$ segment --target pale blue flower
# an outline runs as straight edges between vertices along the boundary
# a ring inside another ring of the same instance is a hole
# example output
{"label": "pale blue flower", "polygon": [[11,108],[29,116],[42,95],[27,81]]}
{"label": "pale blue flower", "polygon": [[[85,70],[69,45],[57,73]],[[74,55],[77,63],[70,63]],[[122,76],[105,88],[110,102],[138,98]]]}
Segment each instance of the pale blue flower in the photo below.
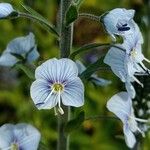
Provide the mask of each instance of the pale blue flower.
{"label": "pale blue flower", "polygon": [[64,112],[61,106],[61,104],[68,106],[81,107],[84,103],[84,86],[81,80],[78,76],[78,69],[76,65],[72,60],[66,58],[58,59],[54,58],[48,60],[37,68],[35,72],[35,75],[36,81],[33,82],[30,90],[31,96],[38,109],[50,109],[54,107],[55,113],[56,115],[58,110],[60,114],[61,114],[65,113]]}
{"label": "pale blue flower", "polygon": [[15,11],[12,6],[13,5],[11,5],[8,3],[0,3],[0,19],[6,18],[7,17],[12,13]]}
{"label": "pale blue flower", "polygon": [[128,10],[123,8],[118,8],[114,9],[106,13],[102,16],[102,19],[101,19],[107,32],[108,32],[114,41],[116,41],[116,39],[115,35],[119,35],[124,36],[126,34],[131,34],[132,32],[131,28],[135,28],[135,23],[133,19],[135,12],[136,11],[132,9]]}
{"label": "pale blue flower", "polygon": [[[95,74],[95,73],[91,75],[90,80],[95,84],[99,86],[106,86],[112,83],[111,82],[111,81],[101,78],[98,77],[97,74]],[[86,69],[86,68],[82,62],[78,60],[77,59],[76,64],[78,68],[79,75],[83,73]]]}
{"label": "pale blue flower", "polygon": [[40,140],[41,136],[39,131],[34,127],[31,125],[24,123],[20,123],[15,125],[11,124],[6,124],[0,127],[0,149],[5,150],[15,149],[24,150],[37,150]]}
{"label": "pale blue flower", "polygon": [[123,125],[123,131],[125,136],[125,140],[128,147],[133,148],[136,142],[136,139],[134,133],[136,132],[140,132],[144,137],[144,132],[138,127],[138,123],[136,122],[141,122],[145,123],[149,121],[142,119],[140,119],[135,117],[134,112],[132,105],[132,101],[130,97],[127,92],[122,92],[118,93],[111,98],[110,99],[107,103],[107,106],[108,110],[112,112],[122,121]]}
{"label": "pale blue flower", "polygon": [[[136,77],[134,75],[137,70],[134,67],[132,61],[131,62],[127,54],[123,51],[117,48],[113,47],[111,48],[110,49],[106,55],[104,59],[104,63],[105,63],[110,66],[114,74],[120,78],[123,83],[124,81],[127,90],[132,98],[136,97],[135,96],[135,92],[134,88],[131,83],[131,82],[136,81],[139,83],[140,83]],[[120,46],[119,44],[118,46]]]}
{"label": "pale blue flower", "polygon": [[28,33],[30,34],[24,37],[19,37],[15,39],[8,43],[6,50],[4,51],[0,57],[0,65],[3,66],[7,66],[11,67],[17,63],[17,62],[22,61],[22,59],[28,62],[28,63],[32,63],[31,62],[36,60],[39,56],[39,54],[37,50],[37,46],[36,46],[34,37],[33,33]]}

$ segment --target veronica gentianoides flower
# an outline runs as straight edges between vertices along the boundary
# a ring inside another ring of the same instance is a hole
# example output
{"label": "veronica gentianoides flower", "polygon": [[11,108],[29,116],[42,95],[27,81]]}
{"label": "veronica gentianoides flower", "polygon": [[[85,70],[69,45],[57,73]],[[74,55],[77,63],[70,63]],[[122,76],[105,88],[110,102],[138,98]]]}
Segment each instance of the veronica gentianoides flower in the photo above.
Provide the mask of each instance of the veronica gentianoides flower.
{"label": "veronica gentianoides flower", "polygon": [[0,19],[3,19],[9,17],[14,11],[15,13],[15,11],[12,6],[11,4],[7,3],[0,3]]}
{"label": "veronica gentianoides flower", "polygon": [[23,123],[20,123],[15,125],[11,124],[6,124],[0,127],[0,149],[3,150],[37,150],[40,140],[41,136],[39,131],[34,127],[31,125]]}
{"label": "veronica gentianoides flower", "polygon": [[84,86],[81,80],[78,76],[78,69],[76,65],[72,60],[66,58],[58,59],[54,58],[48,60],[37,68],[35,72],[35,76],[36,80],[32,83],[30,92],[33,100],[35,104],[38,109],[50,109],[54,107],[55,113],[56,115],[58,111],[60,114],[64,114],[64,112],[61,106],[62,104],[66,106],[70,106],[79,107],[83,105],[84,103]]}
{"label": "veronica gentianoides flower", "polygon": [[127,92],[121,92],[116,94],[111,98],[110,98],[108,102],[107,101],[107,106],[108,110],[112,112],[122,121],[123,125],[123,131],[125,136],[125,140],[128,147],[133,148],[136,142],[136,139],[134,133],[138,132],[142,134],[144,137],[144,133],[138,126],[138,122],[145,123],[149,122],[146,120],[138,118],[135,117],[134,112],[132,105],[132,101],[130,97]]}
{"label": "veronica gentianoides flower", "polygon": [[135,27],[135,23],[133,19],[135,12],[135,10],[131,9],[128,10],[123,8],[117,8],[112,10],[108,12],[107,12],[102,16],[101,20],[104,25],[104,26],[106,30],[110,35],[115,42],[116,40],[115,34],[116,35],[124,36],[126,33],[127,35],[132,33],[132,29]]}
{"label": "veronica gentianoides flower", "polygon": [[24,37],[20,37],[16,38],[10,42],[8,44],[5,51],[4,51],[0,57],[0,65],[2,66],[6,66],[11,67],[15,65],[17,63],[21,61],[24,61],[30,63],[33,61],[34,61],[39,57],[39,53],[38,53],[36,44],[35,43],[35,39],[33,33],[28,33],[30,34]]}

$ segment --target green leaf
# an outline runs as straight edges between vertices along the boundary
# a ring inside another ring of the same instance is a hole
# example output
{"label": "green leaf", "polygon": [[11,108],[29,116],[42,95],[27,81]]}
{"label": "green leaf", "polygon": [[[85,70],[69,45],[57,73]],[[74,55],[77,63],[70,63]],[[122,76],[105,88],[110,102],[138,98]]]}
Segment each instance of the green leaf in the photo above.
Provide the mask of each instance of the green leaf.
{"label": "green leaf", "polygon": [[100,44],[102,43],[90,43],[92,44],[88,44],[84,45],[71,54],[70,55],[69,57],[72,59],[74,59],[76,55],[78,55],[80,53],[85,52],[91,49],[104,46],[105,47],[110,47],[111,46],[110,43]]}
{"label": "green leaf", "polygon": [[30,79],[34,80],[35,79],[34,74],[34,70],[30,68],[28,67],[30,66],[27,66],[21,63],[18,63],[14,66],[17,68],[22,70]]}
{"label": "green leaf", "polygon": [[[89,65],[87,68],[80,76],[81,79],[89,79],[90,78],[92,74],[101,69],[103,69],[104,66],[105,67],[106,66],[103,62],[104,57],[99,58],[95,63]],[[102,68],[102,64],[103,66]]]}
{"label": "green leaf", "polygon": [[120,47],[115,45],[116,44],[106,43],[92,43],[84,45],[71,54],[70,54],[69,58],[72,59],[74,59],[76,55],[81,54],[79,53],[85,52],[94,48],[101,47],[110,48],[111,47],[115,47],[123,51],[127,51],[126,50]]}
{"label": "green leaf", "polygon": [[66,25],[67,26],[71,24],[71,23],[75,21],[78,17],[78,10],[77,5],[72,4],[72,6],[71,4],[67,11],[66,16],[66,23],[65,21]]}
{"label": "green leaf", "polygon": [[69,121],[65,127],[65,133],[68,134],[73,131],[79,128],[84,121],[85,117],[85,115],[84,111],[81,111],[76,118]]}
{"label": "green leaf", "polygon": [[34,10],[30,7],[24,4],[21,4],[26,11],[31,14],[31,18],[28,14],[22,13],[20,13],[20,16],[23,16],[24,14],[24,17],[29,17],[27,18],[33,19],[37,21],[42,25],[44,25],[47,29],[49,31],[57,36],[59,36],[59,35],[54,26],[53,24],[52,26],[51,22],[50,24],[48,20],[47,22],[47,19],[46,19],[40,14]]}

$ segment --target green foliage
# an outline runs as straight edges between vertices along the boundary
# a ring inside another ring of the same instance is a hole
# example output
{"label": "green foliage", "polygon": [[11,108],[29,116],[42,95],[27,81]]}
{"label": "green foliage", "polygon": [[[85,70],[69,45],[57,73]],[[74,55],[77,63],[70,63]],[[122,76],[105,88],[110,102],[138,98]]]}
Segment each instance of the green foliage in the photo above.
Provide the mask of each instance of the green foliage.
{"label": "green foliage", "polygon": [[65,128],[65,133],[68,134],[73,131],[78,129],[82,124],[83,123],[85,118],[85,114],[84,111],[81,111],[77,116],[77,117],[73,119],[68,122]]}
{"label": "green foliage", "polygon": [[66,26],[68,26],[78,18],[78,9],[77,5],[73,4],[72,3],[67,11],[66,16]]}
{"label": "green foliage", "polygon": [[54,26],[54,24],[53,26],[50,22],[49,24],[49,21],[48,21],[41,15],[30,7],[24,4],[21,4],[26,11],[30,14],[32,15],[30,16],[27,15],[29,14],[21,14],[20,12],[21,17],[22,15],[26,15],[31,19],[38,21],[40,24],[45,26],[49,32],[50,32],[56,36],[60,36],[59,35],[56,30]]}

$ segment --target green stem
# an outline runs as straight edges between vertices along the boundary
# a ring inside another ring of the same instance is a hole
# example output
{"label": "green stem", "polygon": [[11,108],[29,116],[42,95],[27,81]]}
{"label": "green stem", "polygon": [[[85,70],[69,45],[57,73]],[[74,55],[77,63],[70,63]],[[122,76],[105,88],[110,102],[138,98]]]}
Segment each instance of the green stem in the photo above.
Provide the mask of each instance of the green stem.
{"label": "green stem", "polygon": [[[69,57],[71,48],[72,48],[73,30],[73,24],[70,24],[72,25],[66,27],[65,24],[65,16],[66,12],[72,1],[73,0],[61,0],[60,5],[60,20],[59,24],[60,30],[60,41],[59,45],[60,49],[60,56],[61,58],[65,58]],[[63,106],[64,114],[65,115],[58,115],[58,135],[57,146],[57,150],[69,150],[69,135],[65,135],[64,130],[64,128],[66,124],[70,118],[70,107]]]}
{"label": "green stem", "polygon": [[55,27],[50,24],[49,23],[48,21],[44,20],[43,20],[40,18],[36,16],[30,14],[19,12],[18,16],[21,17],[26,18],[37,21],[38,22],[43,24],[50,30],[58,37],[59,37],[59,36],[58,32],[54,29]]}
{"label": "green stem", "polygon": [[100,17],[92,14],[85,13],[81,13],[80,12],[79,17],[81,17],[93,20],[99,22],[100,22]]}

